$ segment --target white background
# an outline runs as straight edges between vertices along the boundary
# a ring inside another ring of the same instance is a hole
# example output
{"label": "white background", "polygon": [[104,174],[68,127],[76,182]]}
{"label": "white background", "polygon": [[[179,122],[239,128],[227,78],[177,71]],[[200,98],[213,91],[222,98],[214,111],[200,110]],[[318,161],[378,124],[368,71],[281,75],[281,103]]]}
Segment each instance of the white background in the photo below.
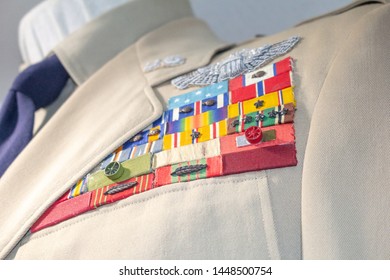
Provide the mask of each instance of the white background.
{"label": "white background", "polygon": [[[192,279],[196,280],[209,279],[216,279],[273,280],[287,280],[291,279],[308,280],[356,279],[359,280],[386,280],[390,279],[390,270],[389,261],[312,261],[308,260],[302,261],[256,261],[252,260],[248,261],[237,260],[233,261],[206,261],[202,260],[194,261],[136,261],[132,260],[124,261],[106,261],[6,261],[0,262],[0,269],[2,278],[11,280],[15,279],[64,280],[74,279],[113,280],[142,279],[155,280],[183,280]],[[157,269],[161,267],[165,269],[179,268],[182,273],[184,269],[203,269],[203,276],[186,276],[182,275],[174,276],[120,276],[118,270],[125,267],[131,269],[141,268],[148,269]],[[237,276],[224,274],[213,276],[213,267],[217,267],[217,272],[222,266],[224,270],[228,267],[271,267],[272,274],[260,275],[243,275]]]}
{"label": "white background", "polygon": [[[207,21],[216,33],[223,39],[230,42],[239,42],[250,38],[258,34],[270,34],[275,33],[291,26],[303,20],[328,12],[352,2],[352,0],[329,0],[325,1],[315,0],[191,0],[194,12],[197,16]],[[18,28],[18,24],[23,15],[42,0],[0,0],[0,7],[0,105],[18,71],[18,67],[22,61],[19,52],[17,34]]]}

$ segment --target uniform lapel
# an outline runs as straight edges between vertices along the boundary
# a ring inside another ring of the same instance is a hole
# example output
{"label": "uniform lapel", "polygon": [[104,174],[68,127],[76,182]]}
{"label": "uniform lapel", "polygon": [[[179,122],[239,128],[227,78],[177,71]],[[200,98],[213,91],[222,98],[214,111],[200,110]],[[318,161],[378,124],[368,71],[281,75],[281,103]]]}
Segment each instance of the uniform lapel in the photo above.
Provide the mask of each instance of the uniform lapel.
{"label": "uniform lapel", "polygon": [[[8,170],[0,181],[0,204],[3,208],[0,212],[0,257],[4,258],[48,207],[63,194],[78,180],[109,154],[128,139],[147,126],[161,115],[163,107],[153,91],[152,86],[199,67],[209,62],[213,53],[228,46],[215,38],[204,23],[191,17],[172,22],[150,33],[120,54],[98,71],[71,96],[43,129],[30,143]],[[142,68],[149,61],[178,53],[187,58],[186,63],[177,67],[159,69],[145,75]]]}

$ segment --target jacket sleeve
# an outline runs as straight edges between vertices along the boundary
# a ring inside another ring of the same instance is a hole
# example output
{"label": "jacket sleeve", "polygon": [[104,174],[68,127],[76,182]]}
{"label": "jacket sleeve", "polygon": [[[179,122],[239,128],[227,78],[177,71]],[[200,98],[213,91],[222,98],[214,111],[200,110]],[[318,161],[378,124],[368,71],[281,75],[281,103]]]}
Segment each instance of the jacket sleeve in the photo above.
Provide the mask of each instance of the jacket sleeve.
{"label": "jacket sleeve", "polygon": [[307,146],[303,171],[302,210],[303,258],[311,259],[388,259],[390,250],[390,219],[389,215],[390,195],[390,147],[389,143],[390,135],[389,109],[390,103],[389,78],[390,68],[390,5],[384,5],[374,10],[356,22],[354,29],[333,61],[321,91],[313,116]]}

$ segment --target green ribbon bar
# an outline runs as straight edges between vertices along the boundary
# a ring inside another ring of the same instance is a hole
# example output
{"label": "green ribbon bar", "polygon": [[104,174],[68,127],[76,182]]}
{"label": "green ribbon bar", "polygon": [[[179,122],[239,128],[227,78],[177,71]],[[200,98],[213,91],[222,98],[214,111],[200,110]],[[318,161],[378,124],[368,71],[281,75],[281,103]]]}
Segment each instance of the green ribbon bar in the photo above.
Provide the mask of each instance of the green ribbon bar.
{"label": "green ribbon bar", "polygon": [[119,178],[112,180],[105,175],[104,170],[99,171],[90,175],[87,183],[88,191],[92,191],[106,186],[114,183],[118,183],[135,177],[147,174],[151,172],[151,166],[152,156],[151,152],[136,158],[125,161],[121,163],[124,170],[123,174]]}

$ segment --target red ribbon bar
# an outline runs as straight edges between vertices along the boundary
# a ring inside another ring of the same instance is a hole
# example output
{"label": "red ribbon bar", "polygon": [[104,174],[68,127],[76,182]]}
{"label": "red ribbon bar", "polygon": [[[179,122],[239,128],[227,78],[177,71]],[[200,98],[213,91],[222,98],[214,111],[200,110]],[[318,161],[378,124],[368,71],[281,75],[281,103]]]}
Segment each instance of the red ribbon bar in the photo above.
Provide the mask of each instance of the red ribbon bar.
{"label": "red ribbon bar", "polygon": [[267,79],[263,81],[233,90],[230,91],[231,99],[231,104],[233,104],[251,99],[270,93],[287,88],[292,86],[291,72],[286,72],[277,76]]}
{"label": "red ribbon bar", "polygon": [[[222,175],[222,164],[221,155],[216,157],[208,158],[205,160],[207,165],[204,172],[200,171],[192,174],[181,175],[183,176],[170,175],[174,172],[177,165],[172,165],[166,166],[159,168],[155,171],[155,186],[158,187],[165,185],[181,182],[186,182],[195,180],[220,176]],[[185,162],[180,164],[180,166],[187,166],[195,164],[201,161],[191,161]]]}
{"label": "red ribbon bar", "polygon": [[52,205],[38,220],[31,228],[31,232],[33,233],[66,220],[79,215],[95,208],[90,207],[90,202],[92,193],[87,193],[68,200],[63,201],[59,200]]}
{"label": "red ribbon bar", "polygon": [[223,175],[235,174],[245,172],[284,167],[297,165],[295,141],[294,129],[293,124],[285,124],[281,125],[263,128],[263,132],[270,130],[276,130],[276,140],[274,140],[244,147],[237,148],[236,139],[238,135],[243,135],[243,133],[231,135],[221,138],[221,151],[223,163]]}
{"label": "red ribbon bar", "polygon": [[[70,199],[64,200],[65,195],[55,202],[39,219],[31,228],[31,232],[34,233],[45,228],[49,227],[94,209],[103,205],[113,203],[139,193],[147,191],[153,188],[154,173],[149,174],[137,177],[131,179],[120,183],[116,183],[75,197]],[[105,195],[104,193],[108,190],[120,185],[126,184],[130,182],[137,182],[138,184],[131,188],[112,195]]]}
{"label": "red ribbon bar", "polygon": [[[272,77],[275,76],[279,75],[283,73],[292,71],[292,61],[291,57],[288,57],[278,62],[277,62],[270,66],[267,66],[263,69],[270,68],[272,69]],[[262,69],[257,69],[259,70],[254,71],[251,73],[234,78],[229,81],[229,91],[233,91],[235,90],[249,85],[246,80],[247,75],[252,75],[257,72],[261,71]]]}
{"label": "red ribbon bar", "polygon": [[[131,196],[137,194],[147,191],[153,188],[154,175],[155,174],[151,173],[149,174],[137,177],[118,183],[114,184],[101,188],[97,189],[92,192],[92,196],[90,202],[90,208],[94,209],[107,204],[113,203]],[[118,193],[111,195],[105,195],[104,193],[111,189],[124,184],[130,183],[131,182],[137,182],[137,184],[133,187]]]}

